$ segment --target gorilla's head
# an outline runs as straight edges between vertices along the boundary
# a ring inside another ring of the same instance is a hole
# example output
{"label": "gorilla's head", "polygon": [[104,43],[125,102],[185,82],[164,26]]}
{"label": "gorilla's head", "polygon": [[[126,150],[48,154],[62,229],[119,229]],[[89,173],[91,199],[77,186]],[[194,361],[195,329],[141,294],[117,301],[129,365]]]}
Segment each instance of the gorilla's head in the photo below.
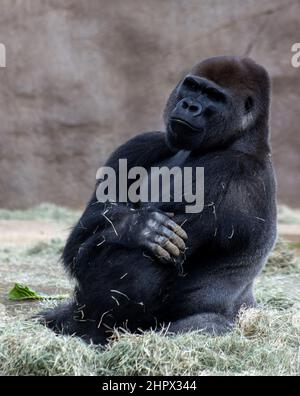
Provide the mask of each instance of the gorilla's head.
{"label": "gorilla's head", "polygon": [[164,114],[167,131],[167,143],[173,149],[200,150],[207,150],[227,145],[253,132],[253,139],[268,140],[268,121],[270,97],[270,82],[268,74],[264,68],[248,58],[232,57],[214,57],[206,60],[196,65],[179,83],[170,95]]}

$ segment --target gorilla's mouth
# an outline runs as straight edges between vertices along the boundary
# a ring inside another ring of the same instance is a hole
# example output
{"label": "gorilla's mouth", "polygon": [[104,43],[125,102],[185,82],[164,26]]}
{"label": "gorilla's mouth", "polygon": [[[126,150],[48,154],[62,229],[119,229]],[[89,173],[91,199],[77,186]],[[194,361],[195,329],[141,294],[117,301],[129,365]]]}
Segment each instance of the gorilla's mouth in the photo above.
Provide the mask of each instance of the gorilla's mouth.
{"label": "gorilla's mouth", "polygon": [[175,117],[177,118],[171,118],[170,121],[170,126],[173,132],[176,133],[180,132],[193,133],[197,133],[201,132],[201,129],[195,127],[185,120]]}

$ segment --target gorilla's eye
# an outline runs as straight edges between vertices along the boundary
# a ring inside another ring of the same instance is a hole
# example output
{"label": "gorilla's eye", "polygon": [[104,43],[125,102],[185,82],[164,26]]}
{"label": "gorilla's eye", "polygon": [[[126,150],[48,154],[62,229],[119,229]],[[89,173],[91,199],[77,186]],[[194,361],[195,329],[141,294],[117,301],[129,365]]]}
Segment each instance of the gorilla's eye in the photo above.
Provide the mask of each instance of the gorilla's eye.
{"label": "gorilla's eye", "polygon": [[248,97],[245,102],[245,110],[248,114],[253,108],[254,104],[253,98],[252,97]]}
{"label": "gorilla's eye", "polygon": [[209,99],[216,102],[221,102],[225,103],[226,101],[226,96],[220,91],[214,88],[207,88],[205,91],[206,94]]}
{"label": "gorilla's eye", "polygon": [[191,77],[186,77],[183,83],[184,87],[193,92],[195,92],[199,91],[199,84]]}

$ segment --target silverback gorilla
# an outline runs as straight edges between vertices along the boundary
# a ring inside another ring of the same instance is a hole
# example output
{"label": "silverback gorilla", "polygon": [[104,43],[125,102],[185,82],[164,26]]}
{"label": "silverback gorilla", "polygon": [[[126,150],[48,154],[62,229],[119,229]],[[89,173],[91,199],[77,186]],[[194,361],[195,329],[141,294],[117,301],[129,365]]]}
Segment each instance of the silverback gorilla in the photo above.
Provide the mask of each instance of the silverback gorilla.
{"label": "silverback gorilla", "polygon": [[118,148],[105,164],[118,172],[118,159],[126,159],[129,167],[141,166],[148,170],[153,166],[205,168],[204,209],[199,213],[185,213],[184,203],[166,202],[138,203],[109,202],[103,203],[98,200],[95,191],[81,218],[68,239],[63,254],[64,266],[77,283],[72,301],[40,314],[42,322],[58,333],[78,335],[89,342],[105,344],[115,328],[120,327],[136,332],[168,325],[170,333],[198,330],[217,335],[223,334],[231,329],[241,307],[253,307],[256,303],[253,294],[253,281],[261,270],[276,239],[276,187],[270,152],[269,132],[270,81],[266,70],[250,59],[237,57],[215,57],[199,63],[180,81],[171,94],[164,112],[166,132],[152,132],[139,135]]}

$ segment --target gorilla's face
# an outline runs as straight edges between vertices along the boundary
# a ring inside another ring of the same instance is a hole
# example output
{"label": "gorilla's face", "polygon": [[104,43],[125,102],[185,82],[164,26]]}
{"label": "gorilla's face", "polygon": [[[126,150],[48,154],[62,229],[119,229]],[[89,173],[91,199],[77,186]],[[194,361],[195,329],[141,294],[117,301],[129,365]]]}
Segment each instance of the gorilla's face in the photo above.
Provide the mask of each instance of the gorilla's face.
{"label": "gorilla's face", "polygon": [[[201,63],[194,68],[191,73],[184,77],[172,93],[167,104],[164,115],[167,133],[167,142],[170,147],[177,150],[181,149],[192,150],[217,148],[234,140],[253,125],[257,118],[257,110],[260,106],[259,90],[258,85],[262,79],[256,64],[249,63],[241,64],[236,61],[214,58],[209,64]],[[263,85],[266,86],[266,80]]]}
{"label": "gorilla's face", "polygon": [[181,148],[191,150],[197,148],[207,139],[211,140],[212,136],[216,136],[224,134],[230,117],[233,111],[230,95],[226,90],[210,81],[192,74],[186,76],[178,86],[173,95],[175,94],[175,100],[168,113],[167,120],[167,138],[170,146],[179,149]]}

